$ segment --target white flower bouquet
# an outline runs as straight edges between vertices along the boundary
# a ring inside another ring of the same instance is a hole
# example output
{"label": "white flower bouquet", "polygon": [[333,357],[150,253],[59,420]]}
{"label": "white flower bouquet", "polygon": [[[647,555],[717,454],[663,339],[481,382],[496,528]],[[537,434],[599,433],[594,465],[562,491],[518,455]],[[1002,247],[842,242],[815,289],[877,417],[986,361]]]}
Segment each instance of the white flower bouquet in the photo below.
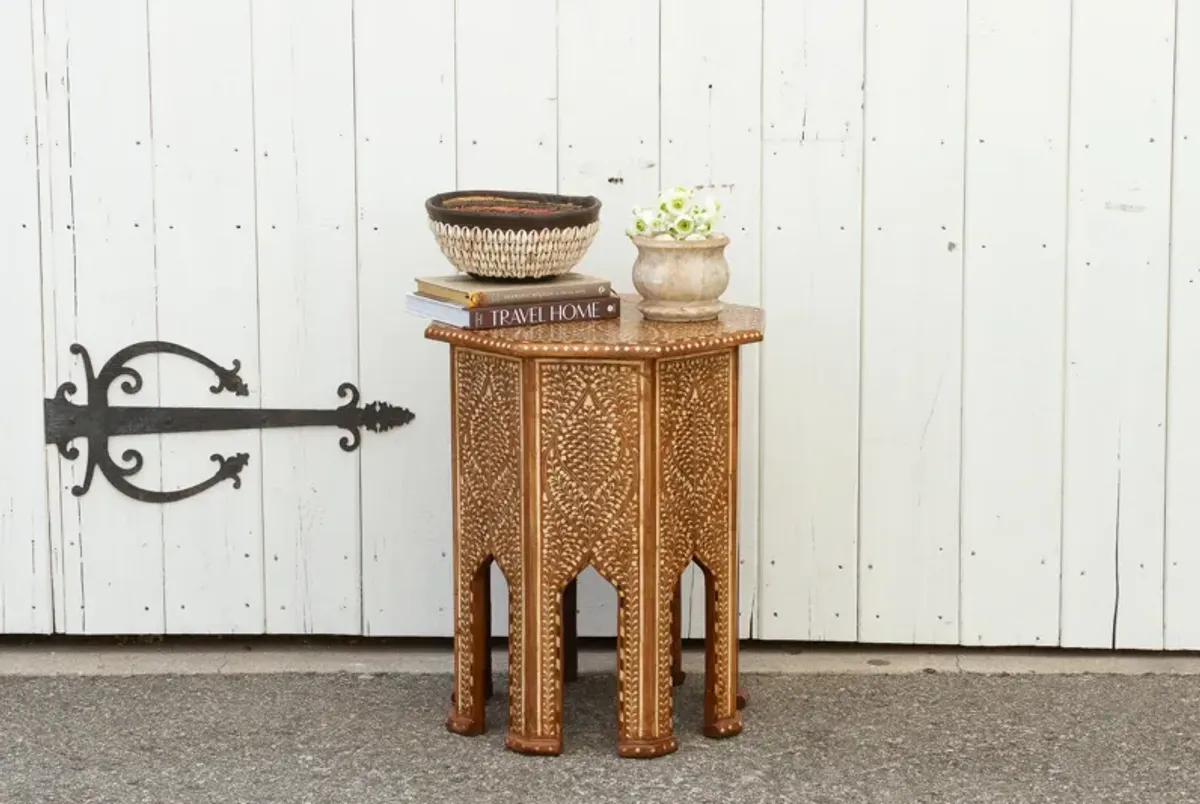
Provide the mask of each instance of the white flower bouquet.
{"label": "white flower bouquet", "polygon": [[664,240],[684,240],[689,241],[704,240],[715,235],[721,207],[719,201],[710,197],[701,202],[693,200],[693,190],[682,187],[675,187],[661,193],[656,206],[647,208],[633,207],[633,220],[626,233],[631,237],[638,236]]}

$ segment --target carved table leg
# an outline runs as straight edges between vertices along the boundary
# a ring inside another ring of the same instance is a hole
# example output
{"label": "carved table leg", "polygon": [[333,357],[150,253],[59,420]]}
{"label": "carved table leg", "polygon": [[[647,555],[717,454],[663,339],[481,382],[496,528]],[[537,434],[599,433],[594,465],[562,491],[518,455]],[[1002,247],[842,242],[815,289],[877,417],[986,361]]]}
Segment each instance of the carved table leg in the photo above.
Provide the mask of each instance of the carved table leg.
{"label": "carved table leg", "polygon": [[686,678],[686,674],[682,667],[682,635],[681,631],[682,621],[681,591],[682,577],[675,583],[671,606],[671,665],[672,685],[677,686],[683,684]]}
{"label": "carved table leg", "polygon": [[[494,694],[493,671],[491,639],[492,631],[491,577],[490,566],[492,562],[489,561],[482,572],[483,584],[481,592],[484,602],[484,611],[482,621],[482,626],[484,631],[483,642],[484,650],[483,657],[484,691],[485,699],[491,699]],[[452,690],[450,698],[452,705],[456,702],[456,691]]]}
{"label": "carved table leg", "polygon": [[484,652],[484,691],[485,699],[490,699],[494,696],[493,679],[492,650],[491,646],[492,626],[491,570],[491,562],[487,563],[483,575],[482,595],[484,600],[483,628],[484,632],[483,640]]}
{"label": "carved table leg", "polygon": [[669,680],[665,672],[669,666],[670,630],[665,618],[666,600],[658,600],[655,588],[618,590],[618,754],[623,758],[653,758],[677,751],[679,742],[673,731],[671,691]]}
{"label": "carved table leg", "polygon": [[513,597],[509,606],[523,606],[521,616],[524,633],[517,643],[510,642],[510,670],[509,674],[510,714],[506,747],[520,753],[542,755],[559,755],[563,749],[562,704],[563,595],[561,591],[543,587],[543,578],[531,577],[527,595]]}
{"label": "carved table leg", "polygon": [[572,682],[578,679],[578,659],[579,655],[577,625],[577,578],[568,583],[563,596],[563,674],[565,682]]}
{"label": "carved table leg", "polygon": [[467,736],[479,735],[485,731],[485,711],[486,685],[485,681],[488,627],[486,617],[487,581],[491,562],[486,560],[480,564],[465,562],[460,565],[456,584],[454,655],[455,659],[455,691],[453,697],[453,708],[447,720],[447,728],[455,733]]}
{"label": "carved table leg", "polygon": [[[687,674],[682,668],[681,608],[681,580],[675,586],[672,602],[672,665],[671,669],[673,686],[683,685]],[[737,706],[739,710],[745,709],[749,698],[744,690],[739,687],[737,693]]]}
{"label": "carved table leg", "polygon": [[714,562],[717,568],[713,571],[705,567],[706,593],[706,661],[704,717],[704,735],[714,738],[730,737],[741,733],[743,725],[738,705],[738,628],[736,600],[736,567]]}

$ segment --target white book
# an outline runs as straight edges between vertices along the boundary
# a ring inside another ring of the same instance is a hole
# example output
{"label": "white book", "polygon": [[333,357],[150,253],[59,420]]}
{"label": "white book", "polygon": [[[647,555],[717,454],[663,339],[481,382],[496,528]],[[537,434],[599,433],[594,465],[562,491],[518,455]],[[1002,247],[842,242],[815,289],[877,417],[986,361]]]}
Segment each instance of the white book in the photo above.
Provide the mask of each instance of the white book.
{"label": "white book", "polygon": [[459,305],[430,298],[409,292],[406,296],[406,304],[408,312],[417,316],[453,326],[466,328],[470,322],[471,311]]}

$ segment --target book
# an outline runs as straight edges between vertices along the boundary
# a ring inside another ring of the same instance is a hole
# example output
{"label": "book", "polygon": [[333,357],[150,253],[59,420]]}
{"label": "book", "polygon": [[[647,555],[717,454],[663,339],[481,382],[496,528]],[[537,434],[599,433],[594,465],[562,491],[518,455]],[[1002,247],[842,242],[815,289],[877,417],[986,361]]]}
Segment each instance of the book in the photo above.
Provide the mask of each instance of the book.
{"label": "book", "polygon": [[427,297],[439,299],[472,308],[557,300],[602,298],[611,292],[611,282],[573,272],[536,281],[511,281],[481,280],[464,274],[417,278],[416,283],[417,293]]}
{"label": "book", "polygon": [[544,301],[479,308],[471,308],[416,293],[406,294],[407,309],[412,314],[456,327],[475,330],[543,324],[604,320],[618,317],[620,313],[620,297],[610,292],[604,296],[582,299]]}

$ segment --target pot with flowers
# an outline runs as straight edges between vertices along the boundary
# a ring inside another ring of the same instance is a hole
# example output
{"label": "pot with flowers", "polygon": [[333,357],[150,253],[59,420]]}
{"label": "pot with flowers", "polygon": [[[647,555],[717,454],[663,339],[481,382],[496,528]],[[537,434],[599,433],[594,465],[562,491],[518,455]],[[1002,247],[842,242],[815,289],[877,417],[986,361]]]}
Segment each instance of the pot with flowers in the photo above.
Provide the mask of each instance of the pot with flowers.
{"label": "pot with flowers", "polygon": [[633,222],[627,232],[639,252],[633,267],[633,283],[643,299],[637,307],[645,318],[660,321],[701,321],[715,319],[723,309],[719,298],[729,284],[729,268],[724,251],[729,242],[729,237],[716,231],[721,204],[715,199],[695,200],[691,189],[676,187],[661,193],[656,206],[649,208],[634,208]]}

